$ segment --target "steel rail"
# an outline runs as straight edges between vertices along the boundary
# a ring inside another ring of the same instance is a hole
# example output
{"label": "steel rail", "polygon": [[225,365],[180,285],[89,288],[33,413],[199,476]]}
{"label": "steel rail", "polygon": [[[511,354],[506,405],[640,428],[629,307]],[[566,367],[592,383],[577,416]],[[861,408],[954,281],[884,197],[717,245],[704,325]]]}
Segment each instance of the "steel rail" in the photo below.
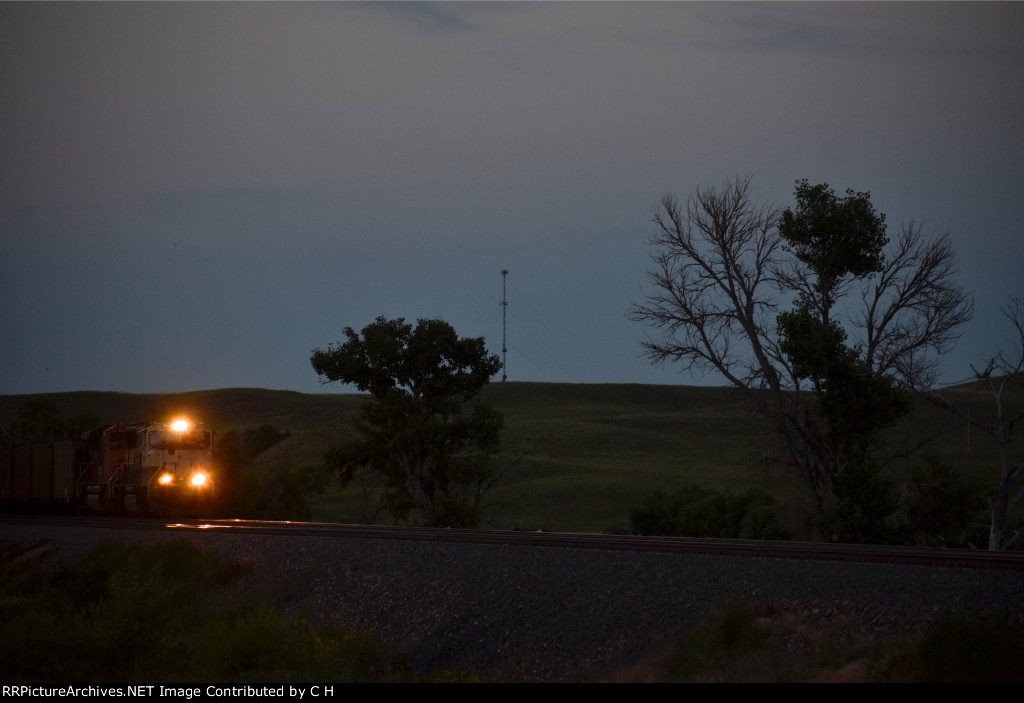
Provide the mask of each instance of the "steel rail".
{"label": "steel rail", "polygon": [[586,549],[782,559],[847,561],[1008,570],[1024,570],[1024,552],[992,552],[984,550],[774,541],[553,532],[455,529],[221,519],[214,520],[192,519],[121,518],[113,516],[46,516],[22,515],[0,515],[0,524],[15,524],[83,528],[162,530],[176,532],[217,532],[221,533],[340,538],[408,540],[551,548]]}

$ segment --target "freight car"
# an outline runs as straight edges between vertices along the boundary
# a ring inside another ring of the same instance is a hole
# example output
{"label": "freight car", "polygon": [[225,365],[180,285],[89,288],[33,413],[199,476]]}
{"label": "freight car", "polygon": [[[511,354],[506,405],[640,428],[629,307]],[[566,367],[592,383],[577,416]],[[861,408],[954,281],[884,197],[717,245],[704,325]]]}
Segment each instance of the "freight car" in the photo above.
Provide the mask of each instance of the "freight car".
{"label": "freight car", "polygon": [[82,511],[136,514],[203,514],[213,505],[214,483],[210,468],[213,448],[213,432],[182,418],[169,422],[154,422],[103,427],[84,433],[80,440],[18,447],[0,447],[0,501],[6,509],[31,512]]}

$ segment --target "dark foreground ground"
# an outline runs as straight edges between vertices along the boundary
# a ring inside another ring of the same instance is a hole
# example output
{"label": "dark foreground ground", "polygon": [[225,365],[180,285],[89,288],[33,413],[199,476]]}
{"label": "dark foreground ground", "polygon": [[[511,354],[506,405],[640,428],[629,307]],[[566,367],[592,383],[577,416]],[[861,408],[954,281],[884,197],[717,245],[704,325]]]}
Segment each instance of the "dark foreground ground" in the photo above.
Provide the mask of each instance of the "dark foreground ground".
{"label": "dark foreground ground", "polygon": [[38,558],[42,565],[77,559],[103,538],[144,544],[185,535],[203,550],[244,566],[245,577],[222,594],[225,602],[268,601],[329,621],[370,628],[389,648],[405,653],[413,666],[446,668],[527,681],[562,680],[616,670],[640,659],[733,600],[778,613],[801,613],[825,629],[832,622],[853,622],[868,635],[894,635],[918,632],[941,611],[991,607],[1024,614],[1024,577],[1021,572],[771,559],[357,539],[247,535],[200,532],[172,534],[151,531],[0,525],[0,538],[22,544],[39,543]]}

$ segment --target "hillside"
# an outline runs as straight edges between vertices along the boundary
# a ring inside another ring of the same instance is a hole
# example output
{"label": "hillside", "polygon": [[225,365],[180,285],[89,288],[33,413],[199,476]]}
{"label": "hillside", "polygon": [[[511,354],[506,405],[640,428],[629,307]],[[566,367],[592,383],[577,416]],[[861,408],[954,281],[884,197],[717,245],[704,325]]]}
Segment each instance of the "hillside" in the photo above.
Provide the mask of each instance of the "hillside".
{"label": "hillside", "polygon": [[[507,450],[496,464],[504,475],[490,495],[486,517],[495,527],[510,528],[599,531],[628,524],[628,510],[655,489],[670,490],[690,482],[734,491],[757,485],[784,499],[794,497],[788,477],[759,463],[768,437],[763,419],[747,407],[735,392],[727,388],[617,384],[551,384],[510,382],[490,384],[481,397],[505,415],[506,427],[503,437]],[[217,432],[269,424],[293,436],[260,456],[256,470],[321,471],[324,450],[344,432],[349,418],[360,408],[361,396],[353,394],[314,394],[256,389],[222,389],[161,395],[90,392],[0,396],[0,427],[6,427],[23,403],[35,399],[51,400],[65,417],[88,412],[106,422],[147,420],[180,413],[202,420]],[[996,458],[992,442],[950,416],[922,402],[913,417],[891,433],[893,442],[925,432],[932,437],[928,447],[957,469],[992,484]],[[333,480],[314,506],[317,519],[357,522],[361,513],[356,488],[341,492]],[[991,399],[984,389],[975,384],[949,390],[947,395],[978,413],[990,413]]]}
{"label": "hillside", "polygon": [[359,407],[359,396],[338,394],[305,394],[289,391],[237,388],[169,394],[135,394],[93,391],[0,396],[0,427],[5,427],[14,417],[20,407],[30,400],[45,400],[54,403],[65,417],[89,412],[105,423],[146,421],[180,414],[199,419],[217,432],[269,423],[279,428],[303,431],[331,423],[340,415]]}

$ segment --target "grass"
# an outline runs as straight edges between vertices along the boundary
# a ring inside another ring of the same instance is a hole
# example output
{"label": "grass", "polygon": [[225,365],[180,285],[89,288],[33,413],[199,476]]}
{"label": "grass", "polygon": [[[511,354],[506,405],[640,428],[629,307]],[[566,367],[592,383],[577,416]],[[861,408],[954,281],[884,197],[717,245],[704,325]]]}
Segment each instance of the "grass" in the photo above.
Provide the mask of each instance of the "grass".
{"label": "grass", "polygon": [[[47,575],[28,567],[48,554],[47,544],[6,556],[0,575],[0,655],[11,680],[44,681],[463,680],[459,671],[413,672],[374,642],[371,632],[334,623],[329,617],[287,615],[269,605],[220,608],[217,594],[245,575],[237,565],[221,565],[179,546],[153,552],[106,544],[81,563]],[[508,455],[526,452],[488,496],[487,520],[498,528],[598,531],[628,524],[628,511],[655,490],[671,491],[688,484],[737,492],[759,486],[785,501],[797,497],[787,477],[757,469],[767,433],[766,423],[729,389],[675,386],[502,383],[487,387],[482,397],[505,415]],[[869,636],[855,614],[825,622],[812,614],[733,604],[693,631],[617,671],[594,677],[605,680],[772,681],[876,680],[880,681],[1021,680],[1023,645],[1021,623],[1002,614],[965,612],[942,615],[930,628],[913,636]],[[255,471],[267,471],[284,465],[300,471],[320,471],[323,453],[363,402],[361,396],[244,389],[221,390],[165,395],[84,392],[0,397],[0,426],[6,426],[27,400],[51,400],[65,417],[90,412],[105,422],[137,421],[185,411],[219,432],[268,424],[294,434],[259,457]],[[962,475],[975,478],[986,488],[994,485],[998,459],[994,442],[963,422],[920,401],[912,417],[890,433],[890,441],[927,434],[930,448]],[[356,487],[342,491],[334,483],[314,503],[313,519],[355,522],[360,517]],[[948,390],[946,396],[979,416],[991,414],[992,400],[983,386],[971,384]],[[1020,396],[1007,397],[1008,412],[1024,406]],[[126,659],[122,643],[134,643]]]}
{"label": "grass", "polygon": [[110,542],[101,543],[80,562],[51,571],[31,567],[32,555],[40,553],[40,544],[26,549],[0,544],[0,653],[6,681],[78,683],[107,682],[143,683],[194,682],[352,682],[452,680],[460,675],[449,671],[413,671],[379,645],[365,627],[338,624],[324,614],[314,617],[286,613],[273,604],[255,602],[225,607],[219,593],[247,575],[241,566],[220,564],[184,539],[143,548]]}
{"label": "grass", "polygon": [[[379,644],[365,624],[337,623],[329,613],[303,615],[285,612],[272,603],[225,598],[223,593],[248,575],[243,565],[220,563],[184,539],[143,547],[103,542],[79,562],[52,570],[39,568],[53,551],[45,544],[18,547],[0,542],[0,656],[5,668],[5,680],[23,683],[191,683],[213,681],[225,683],[280,682],[469,682],[504,679],[516,666],[507,661],[504,672],[465,672],[444,668],[417,672]],[[613,670],[581,676],[581,680],[721,682],[864,681],[1021,682],[1024,678],[1024,625],[1019,618],[993,612],[967,610],[941,613],[925,629],[909,634],[872,634],[871,617],[858,614],[820,614],[733,602],[676,638]]]}
{"label": "grass", "polygon": [[680,635],[677,641],[660,645],[632,663],[589,677],[597,681],[645,682],[1024,682],[1024,626],[1019,617],[987,611],[944,612],[920,631],[907,634],[872,633],[868,616],[851,613],[825,617],[806,611],[779,611],[769,606],[756,608],[743,603],[730,603],[698,625]]}
{"label": "grass", "polygon": [[[498,486],[488,495],[485,519],[494,527],[600,532],[610,526],[628,524],[629,511],[655,490],[670,492],[687,484],[738,492],[756,486],[785,502],[795,503],[800,499],[791,478],[779,472],[766,472],[760,462],[771,434],[764,420],[729,388],[616,384],[491,383],[480,397],[504,414],[506,453],[496,464],[524,455],[506,468]],[[258,457],[254,470],[267,474],[285,466],[292,471],[320,472],[325,449],[340,438],[364,399],[355,394],[307,394],[257,389],[223,389],[164,395],[83,392],[0,397],[0,428],[7,425],[26,401],[39,398],[52,401],[66,417],[89,411],[105,422],[142,420],[185,411],[219,432],[268,424],[294,434]],[[911,419],[889,433],[894,444],[908,437],[931,436],[928,445],[946,463],[986,488],[994,485],[998,465],[995,443],[975,429],[968,433],[965,423],[921,401]],[[325,492],[313,501],[313,519],[357,523],[363,513],[356,486],[343,490],[331,479]],[[982,385],[970,384],[947,390],[947,397],[978,415],[991,412],[992,400]],[[1010,410],[1024,405],[1021,397],[1009,397]]]}
{"label": "grass", "polygon": [[601,531],[608,525],[628,522],[628,509],[656,489],[668,489],[694,481],[711,487],[751,483],[754,479],[748,455],[754,444],[748,430],[750,414],[731,394],[720,389],[623,385],[501,384],[487,388],[487,398],[506,418],[506,440],[515,445],[533,445],[533,449],[519,464],[493,497],[508,517],[495,523],[507,527],[509,516],[523,526],[556,530]]}

